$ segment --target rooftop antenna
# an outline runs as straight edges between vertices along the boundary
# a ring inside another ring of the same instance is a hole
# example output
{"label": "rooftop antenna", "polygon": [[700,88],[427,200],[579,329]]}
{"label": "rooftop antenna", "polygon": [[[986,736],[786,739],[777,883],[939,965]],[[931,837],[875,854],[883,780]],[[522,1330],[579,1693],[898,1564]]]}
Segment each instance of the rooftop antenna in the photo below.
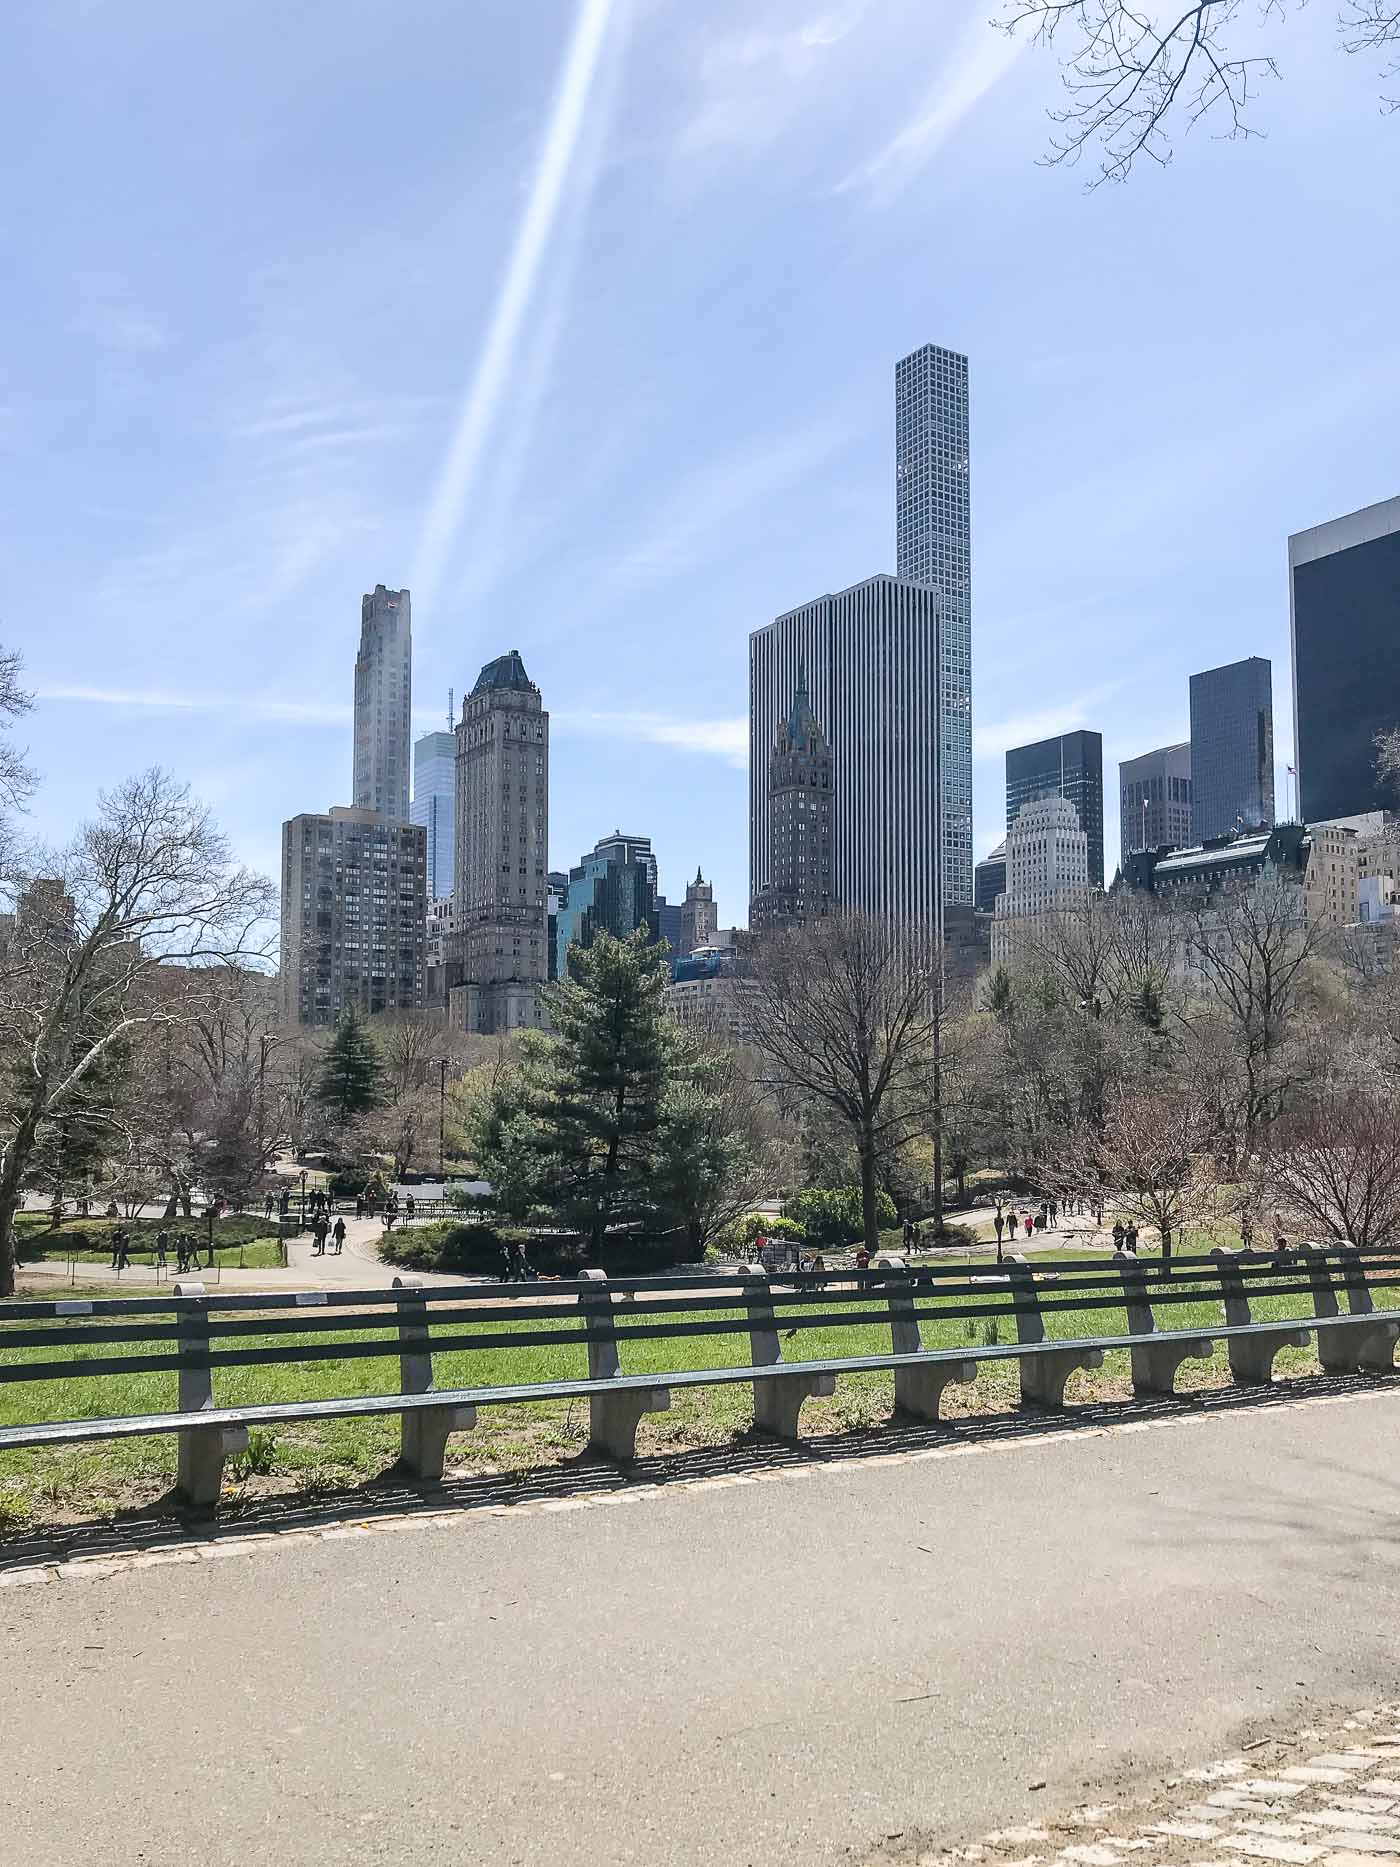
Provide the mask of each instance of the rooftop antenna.
{"label": "rooftop antenna", "polygon": [[449,731],[453,729],[455,724],[455,694],[453,689],[449,686],[449,694],[447,715]]}

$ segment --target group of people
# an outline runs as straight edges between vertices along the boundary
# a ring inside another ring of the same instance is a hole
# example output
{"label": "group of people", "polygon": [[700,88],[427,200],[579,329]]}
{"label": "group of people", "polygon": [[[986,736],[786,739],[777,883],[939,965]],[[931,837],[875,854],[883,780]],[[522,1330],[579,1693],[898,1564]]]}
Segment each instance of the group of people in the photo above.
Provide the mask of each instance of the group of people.
{"label": "group of people", "polygon": [[1058,1199],[1052,1196],[1040,1204],[1038,1208],[1021,1211],[1015,1208],[1005,1211],[998,1203],[994,1212],[993,1225],[999,1251],[1004,1241],[1014,1243],[1022,1226],[1028,1241],[1037,1231],[1056,1230],[1062,1209],[1067,1217],[1070,1210],[1070,1202],[1066,1201],[1063,1207]]}
{"label": "group of people", "polygon": [[[154,1262],[157,1270],[167,1268],[173,1246],[177,1273],[182,1274],[198,1268],[200,1244],[196,1234],[181,1229],[173,1235],[163,1227],[156,1235],[154,1243]],[[129,1268],[132,1238],[125,1226],[119,1225],[109,1234],[112,1254],[111,1269],[120,1273]],[[212,1250],[209,1261],[212,1265]]]}
{"label": "group of people", "polygon": [[341,1255],[347,1230],[343,1216],[337,1215],[332,1226],[328,1206],[317,1213],[312,1223],[313,1246],[312,1255],[325,1255],[328,1238],[333,1240],[333,1255]]}
{"label": "group of people", "polygon": [[537,1280],[538,1274],[529,1264],[522,1244],[514,1240],[501,1242],[499,1254],[502,1266],[500,1278],[501,1283]]}

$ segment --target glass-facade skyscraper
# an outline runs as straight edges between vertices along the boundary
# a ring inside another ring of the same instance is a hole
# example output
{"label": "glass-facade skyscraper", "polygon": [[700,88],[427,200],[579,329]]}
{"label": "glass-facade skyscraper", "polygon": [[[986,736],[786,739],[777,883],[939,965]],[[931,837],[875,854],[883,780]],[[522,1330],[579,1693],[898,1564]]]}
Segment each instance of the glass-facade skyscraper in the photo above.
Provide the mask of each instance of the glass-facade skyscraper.
{"label": "glass-facade skyscraper", "polygon": [[952,904],[973,902],[971,633],[968,358],[964,355],[929,343],[896,364],[896,570],[899,578],[936,589],[942,614],[941,727],[942,806],[941,823],[943,898]]}
{"label": "glass-facade skyscraper", "polygon": [[394,820],[409,822],[411,701],[411,603],[408,589],[393,591],[380,584],[362,598],[361,638],[355,667],[353,799],[355,808],[375,810]]}
{"label": "glass-facade skyscraper", "polygon": [[1007,828],[1010,832],[1023,806],[1031,801],[1059,795],[1073,803],[1079,827],[1088,838],[1088,882],[1093,888],[1104,888],[1102,736],[1098,732],[1080,729],[1022,747],[1008,749],[1005,757]]}
{"label": "glass-facade skyscraper", "polygon": [[1394,798],[1376,786],[1374,735],[1400,724],[1400,496],[1289,537],[1289,556],[1295,741],[1300,820],[1310,822],[1394,806]]}
{"label": "glass-facade skyscraper", "polygon": [[1275,804],[1271,664],[1265,657],[1250,658],[1190,676],[1190,743],[1192,799],[1192,835],[1195,842],[1275,824]]}
{"label": "glass-facade skyscraper", "polygon": [[456,732],[440,730],[423,735],[414,743],[413,772],[413,798],[410,809],[410,821],[426,830],[428,895],[430,900],[451,896],[454,883],[454,836],[456,764]]}

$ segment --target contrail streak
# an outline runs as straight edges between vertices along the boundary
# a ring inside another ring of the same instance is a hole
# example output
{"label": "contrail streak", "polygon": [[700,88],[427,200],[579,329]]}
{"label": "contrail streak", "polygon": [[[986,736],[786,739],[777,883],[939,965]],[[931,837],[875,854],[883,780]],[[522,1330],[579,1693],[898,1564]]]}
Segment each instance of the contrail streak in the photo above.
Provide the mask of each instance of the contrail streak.
{"label": "contrail streak", "polygon": [[440,581],[509,376],[522,325],[535,290],[541,259],[547,250],[576,148],[615,0],[581,0],[538,167],[474,375],[424,523],[411,584],[418,604],[426,610]]}

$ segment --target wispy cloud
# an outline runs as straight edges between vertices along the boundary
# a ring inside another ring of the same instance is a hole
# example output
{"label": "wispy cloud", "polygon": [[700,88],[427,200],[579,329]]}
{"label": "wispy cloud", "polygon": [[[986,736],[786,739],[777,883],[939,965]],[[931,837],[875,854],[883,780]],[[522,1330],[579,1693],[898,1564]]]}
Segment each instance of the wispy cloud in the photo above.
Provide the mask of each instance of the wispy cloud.
{"label": "wispy cloud", "polygon": [[674,137],[674,152],[682,158],[704,157],[726,150],[750,152],[779,140],[792,120],[806,107],[809,84],[833,69],[824,56],[850,35],[870,8],[871,0],[848,0],[848,4],[833,6],[784,31],[753,24],[738,31],[705,38],[693,65],[697,95],[694,109]]}
{"label": "wispy cloud", "polygon": [[733,520],[762,509],[762,503],[792,484],[811,477],[859,437],[863,418],[852,408],[835,408],[821,418],[784,433],[752,437],[682,477],[662,500],[641,514],[635,544],[622,544],[612,567],[612,582],[630,584],[679,573],[693,560],[706,538]]}
{"label": "wispy cloud", "polygon": [[92,309],[70,323],[69,328],[73,334],[89,338],[111,350],[135,353],[151,353],[164,349],[169,341],[167,330],[153,320],[125,309],[105,306]]}
{"label": "wispy cloud", "polygon": [[678,720],[647,712],[626,713],[603,711],[576,712],[552,711],[551,723],[564,729],[583,732],[595,731],[669,746],[722,760],[735,769],[748,769],[748,723],[744,717],[694,720]]}
{"label": "wispy cloud", "polygon": [[429,607],[442,578],[508,383],[521,332],[534,297],[541,264],[549,248],[574,159],[602,49],[614,11],[615,0],[582,0],[537,168],[480,356],[425,520],[413,571],[413,588],[421,603]]}
{"label": "wispy cloud", "polygon": [[1105,706],[1120,689],[1120,681],[1100,684],[1058,704],[974,726],[973,745],[974,759],[998,758],[1008,748],[1032,743],[1078,729],[1095,725],[1095,711]]}
{"label": "wispy cloud", "polygon": [[71,704],[134,710],[199,713],[216,713],[265,722],[348,727],[352,718],[351,706],[325,703],[283,701],[221,693],[195,694],[159,689],[123,689],[63,683],[50,683],[40,680],[33,689],[40,703]]}
{"label": "wispy cloud", "polygon": [[1017,59],[1027,42],[1024,36],[1013,37],[996,29],[979,13],[965,28],[949,60],[902,128],[839,183],[836,192],[861,192],[881,203],[891,200],[914,181],[972,111]]}

